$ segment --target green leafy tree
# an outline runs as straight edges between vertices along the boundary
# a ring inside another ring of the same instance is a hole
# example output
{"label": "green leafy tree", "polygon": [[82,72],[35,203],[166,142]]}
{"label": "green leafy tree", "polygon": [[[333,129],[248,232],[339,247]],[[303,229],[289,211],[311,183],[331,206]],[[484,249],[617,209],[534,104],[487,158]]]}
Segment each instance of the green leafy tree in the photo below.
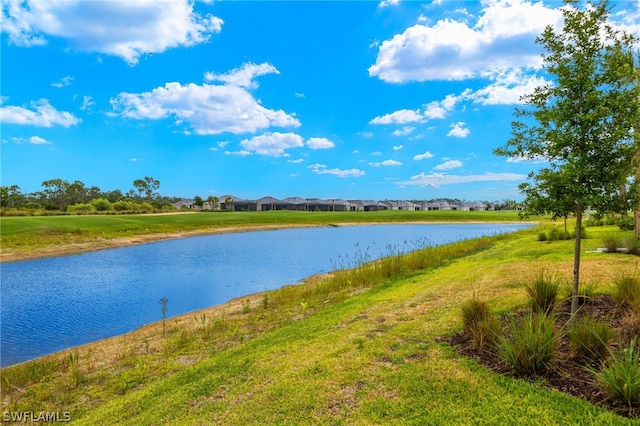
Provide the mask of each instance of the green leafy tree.
{"label": "green leafy tree", "polygon": [[494,150],[498,155],[548,159],[549,166],[529,175],[531,181],[519,185],[526,197],[525,209],[534,214],[550,213],[556,218],[573,214],[576,218],[572,299],[571,313],[577,312],[580,263],[582,217],[585,210],[590,207],[600,210],[627,210],[636,205],[638,196],[637,182],[631,178],[635,169],[640,142],[634,135],[634,129],[640,121],[638,70],[633,53],[635,38],[631,35],[613,28],[608,22],[609,14],[607,1],[586,5],[585,9],[576,8],[577,2],[573,1],[563,9],[564,21],[561,33],[548,26],[536,41],[544,47],[543,69],[555,80],[523,97],[525,107],[515,109],[516,120],[512,124],[512,137],[505,146]]}
{"label": "green leafy tree", "polygon": [[194,205],[200,208],[202,208],[204,204],[204,200],[199,196],[194,196]]}
{"label": "green leafy tree", "polygon": [[69,186],[69,182],[59,178],[48,180],[41,182],[44,189],[41,193],[44,199],[44,203],[47,208],[54,209],[58,209],[63,212],[68,204],[67,199],[67,190]]}
{"label": "green leafy tree", "polygon": [[145,176],[144,179],[137,179],[133,182],[133,186],[135,187],[138,192],[139,198],[141,199],[144,193],[146,200],[151,200],[154,194],[158,189],[160,185],[160,181],[148,176]]}
{"label": "green leafy tree", "polygon": [[13,208],[22,206],[26,201],[25,197],[20,191],[20,187],[17,185],[13,185],[9,186],[0,186],[0,206]]}
{"label": "green leafy tree", "polygon": [[78,180],[77,180],[67,186],[66,191],[66,201],[71,205],[80,203],[84,203],[87,199],[87,189],[84,183]]}

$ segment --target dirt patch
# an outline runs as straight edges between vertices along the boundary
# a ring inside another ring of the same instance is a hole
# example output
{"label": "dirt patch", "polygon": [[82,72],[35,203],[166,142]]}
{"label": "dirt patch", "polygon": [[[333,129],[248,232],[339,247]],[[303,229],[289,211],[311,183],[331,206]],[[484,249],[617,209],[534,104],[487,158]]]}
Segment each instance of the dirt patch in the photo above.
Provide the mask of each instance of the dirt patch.
{"label": "dirt patch", "polygon": [[[547,387],[588,401],[593,404],[606,408],[626,417],[640,418],[640,407],[630,407],[624,404],[608,399],[589,371],[588,367],[598,368],[597,364],[587,365],[575,356],[566,332],[567,328],[566,323],[570,316],[570,301],[568,300],[558,305],[556,326],[559,332],[559,339],[555,355],[556,359],[543,374],[533,377],[524,377],[543,383]],[[615,351],[618,340],[628,340],[629,316],[624,314],[618,306],[615,300],[609,295],[598,295],[591,298],[581,306],[577,319],[587,315],[597,320],[609,321],[612,327],[616,329],[617,335],[610,344],[611,349]],[[495,351],[480,351],[473,348],[471,337],[463,332],[448,336],[444,336],[436,340],[447,343],[454,347],[459,354],[469,357],[487,368],[500,374],[514,376],[495,353]],[[508,314],[499,319],[504,326],[516,316],[528,314],[524,311],[516,311]]]}

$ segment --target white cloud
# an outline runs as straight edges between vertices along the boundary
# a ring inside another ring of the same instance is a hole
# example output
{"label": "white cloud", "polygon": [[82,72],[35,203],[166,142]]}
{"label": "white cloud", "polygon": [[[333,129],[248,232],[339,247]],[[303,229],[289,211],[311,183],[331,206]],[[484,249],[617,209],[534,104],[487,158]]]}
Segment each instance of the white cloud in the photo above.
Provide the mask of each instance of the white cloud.
{"label": "white cloud", "polygon": [[389,7],[398,6],[400,2],[400,0],[382,0],[378,5],[379,8],[384,8]]}
{"label": "white cloud", "polygon": [[340,178],[353,177],[358,177],[366,175],[365,171],[358,169],[354,169],[342,170],[337,168],[331,169],[327,169],[327,166],[323,164],[315,164],[307,167],[317,174],[328,174],[336,176]]}
{"label": "white cloud", "polygon": [[305,94],[297,92],[295,94],[296,99],[297,98],[304,98],[306,97]]}
{"label": "white cloud", "polygon": [[320,149],[327,149],[335,147],[335,143],[330,140],[326,138],[311,138],[307,140],[307,146],[311,149],[315,150]]}
{"label": "white cloud", "polygon": [[360,132],[357,134],[364,138],[366,138],[368,139],[373,137],[374,135],[374,133],[369,131],[363,131],[365,132]]}
{"label": "white cloud", "polygon": [[464,184],[479,182],[490,182],[521,181],[526,179],[527,175],[508,173],[492,173],[488,172],[480,175],[453,175],[434,173],[426,174],[424,172],[411,177],[410,180],[397,182],[400,185],[415,185],[423,187],[430,186],[435,188],[443,185]]}
{"label": "white cloud", "polygon": [[257,136],[250,139],[241,140],[240,144],[244,149],[245,151],[252,152],[262,155],[279,157],[280,156],[289,156],[284,150],[292,148],[300,147],[304,146],[302,137],[293,133],[283,133],[275,132]]}
{"label": "white cloud", "polygon": [[29,138],[29,143],[38,145],[43,144],[51,144],[51,142],[41,137],[37,136],[33,136]]}
{"label": "white cloud", "polygon": [[442,171],[447,170],[451,170],[457,168],[463,167],[463,163],[457,160],[450,160],[438,165],[433,169]]}
{"label": "white cloud", "polygon": [[470,131],[469,129],[464,127],[466,123],[464,122],[456,122],[458,123],[453,123],[450,125],[451,129],[447,134],[447,136],[452,137],[465,138],[469,135]]}
{"label": "white cloud", "polygon": [[251,63],[245,63],[242,67],[234,69],[224,74],[216,74],[209,72],[205,73],[204,77],[206,81],[220,81],[232,86],[243,87],[249,89],[254,89],[258,87],[257,83],[253,80],[257,77],[269,74],[279,74],[279,72],[272,64],[264,63],[258,65]]}
{"label": "white cloud", "polygon": [[421,160],[433,158],[434,156],[431,152],[427,151],[425,153],[416,155],[413,158],[414,160],[419,161]]}
{"label": "white cloud", "polygon": [[12,138],[12,141],[19,144],[26,143],[37,145],[53,144],[49,141],[39,136],[33,136],[29,138],[15,137]]}
{"label": "white cloud", "polygon": [[432,26],[424,24],[418,24],[408,28],[380,45],[376,61],[369,69],[370,75],[391,83],[400,83],[410,81],[445,80],[457,80],[476,77],[485,70],[502,71],[517,68],[528,68],[537,69],[541,67],[540,48],[533,42],[547,25],[556,25],[560,22],[561,14],[559,10],[546,7],[542,2],[534,3],[524,0],[485,0],[483,9],[474,25],[470,26],[467,22],[454,20],[447,18],[439,21]]}
{"label": "white cloud", "polygon": [[402,165],[402,163],[398,161],[390,159],[388,160],[387,160],[380,162],[369,163],[369,165],[373,167],[390,166],[398,166]]}
{"label": "white cloud", "polygon": [[59,80],[51,83],[51,86],[58,88],[60,88],[68,86],[73,82],[74,78],[75,77],[70,76],[67,76],[63,77]]}
{"label": "white cloud", "polygon": [[399,145],[398,146],[394,146],[391,148],[395,151],[398,151],[403,149],[403,145]]}
{"label": "white cloud", "polygon": [[[68,127],[79,124],[81,120],[69,112],[56,110],[47,99],[42,99],[30,102],[31,109],[17,106],[4,106],[0,107],[0,122],[10,124],[30,125],[40,127],[50,127],[57,125]],[[7,98],[2,98],[3,101]]]}
{"label": "white cloud", "polygon": [[217,143],[216,146],[209,148],[210,151],[218,151],[219,149],[223,149],[230,143],[227,141],[221,141]]}
{"label": "white cloud", "polygon": [[208,135],[229,132],[234,134],[251,133],[271,127],[300,127],[300,122],[296,117],[281,110],[271,110],[264,107],[245,88],[231,85],[197,85],[192,83],[183,85],[177,82],[171,82],[162,87],[158,87],[149,92],[137,93],[121,93],[111,100],[112,107],[122,116],[137,119],[163,119],[171,116],[175,117],[176,124],[186,123],[197,135]]}
{"label": "white cloud", "polygon": [[93,101],[91,96],[83,96],[83,103],[81,107],[79,108],[82,110],[86,110],[91,108],[91,107],[96,104]]}
{"label": "white cloud", "polygon": [[303,163],[304,161],[304,159],[300,158],[301,159],[291,160],[287,160],[288,163],[297,164]]}
{"label": "white cloud", "polygon": [[506,72],[498,73],[489,77],[493,82],[486,87],[469,94],[468,97],[476,103],[487,105],[500,105],[521,104],[523,96],[532,93],[538,87],[552,85],[553,83],[541,77],[523,73],[521,69],[516,69]]}
{"label": "white cloud", "polygon": [[248,156],[252,154],[252,153],[246,150],[241,150],[239,151],[225,151],[225,155]]}
{"label": "white cloud", "polygon": [[193,2],[188,0],[160,1],[132,1],[40,0],[7,0],[2,7],[2,31],[8,34],[9,42],[26,47],[47,44],[48,39],[61,39],[73,49],[101,53],[118,56],[130,64],[135,64],[141,55],[149,53],[160,53],[172,48],[183,46],[190,46],[206,42],[212,34],[220,32],[223,23],[221,19],[209,14],[203,16],[193,12]]}
{"label": "white cloud", "polygon": [[405,136],[411,134],[415,129],[415,127],[410,126],[406,126],[401,129],[398,129],[392,132],[392,135],[397,136]]}
{"label": "white cloud", "polygon": [[383,116],[378,116],[371,120],[368,124],[379,124],[383,125],[390,124],[405,124],[415,122],[420,122],[424,121],[424,117],[420,114],[419,110],[414,110],[403,109],[394,112]]}

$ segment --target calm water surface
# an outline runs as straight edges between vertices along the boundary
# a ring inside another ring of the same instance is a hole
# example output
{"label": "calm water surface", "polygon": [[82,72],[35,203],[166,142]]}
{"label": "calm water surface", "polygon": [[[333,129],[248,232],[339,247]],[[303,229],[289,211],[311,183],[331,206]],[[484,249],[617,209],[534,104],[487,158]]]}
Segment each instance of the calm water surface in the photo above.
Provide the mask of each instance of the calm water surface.
{"label": "calm water surface", "polygon": [[410,224],[312,228],[249,232],[193,237],[76,255],[1,264],[0,269],[0,319],[1,365],[6,366],[77,345],[127,332],[161,318],[160,297],[168,298],[168,317],[223,303],[234,298],[295,283],[308,276],[351,265],[361,255],[366,254],[372,260],[388,254],[390,245],[407,251],[426,244],[435,245],[486,235],[516,231],[529,225],[505,224],[424,225]]}

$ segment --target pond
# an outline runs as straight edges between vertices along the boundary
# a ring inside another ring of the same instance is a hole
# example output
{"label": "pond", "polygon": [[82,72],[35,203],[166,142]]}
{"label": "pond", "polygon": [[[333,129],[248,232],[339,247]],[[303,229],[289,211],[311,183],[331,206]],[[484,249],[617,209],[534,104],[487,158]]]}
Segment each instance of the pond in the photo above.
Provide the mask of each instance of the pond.
{"label": "pond", "polygon": [[372,260],[390,253],[389,247],[406,251],[430,245],[437,245],[481,236],[515,231],[530,226],[519,224],[405,224],[283,229],[272,231],[257,231],[192,237],[74,255],[1,264],[0,270],[0,339],[1,343],[0,366],[7,366],[77,345],[128,332],[141,326],[162,319],[160,298],[167,298],[167,318],[203,308],[224,303],[234,298],[299,282],[305,277],[352,265],[363,257]]}

